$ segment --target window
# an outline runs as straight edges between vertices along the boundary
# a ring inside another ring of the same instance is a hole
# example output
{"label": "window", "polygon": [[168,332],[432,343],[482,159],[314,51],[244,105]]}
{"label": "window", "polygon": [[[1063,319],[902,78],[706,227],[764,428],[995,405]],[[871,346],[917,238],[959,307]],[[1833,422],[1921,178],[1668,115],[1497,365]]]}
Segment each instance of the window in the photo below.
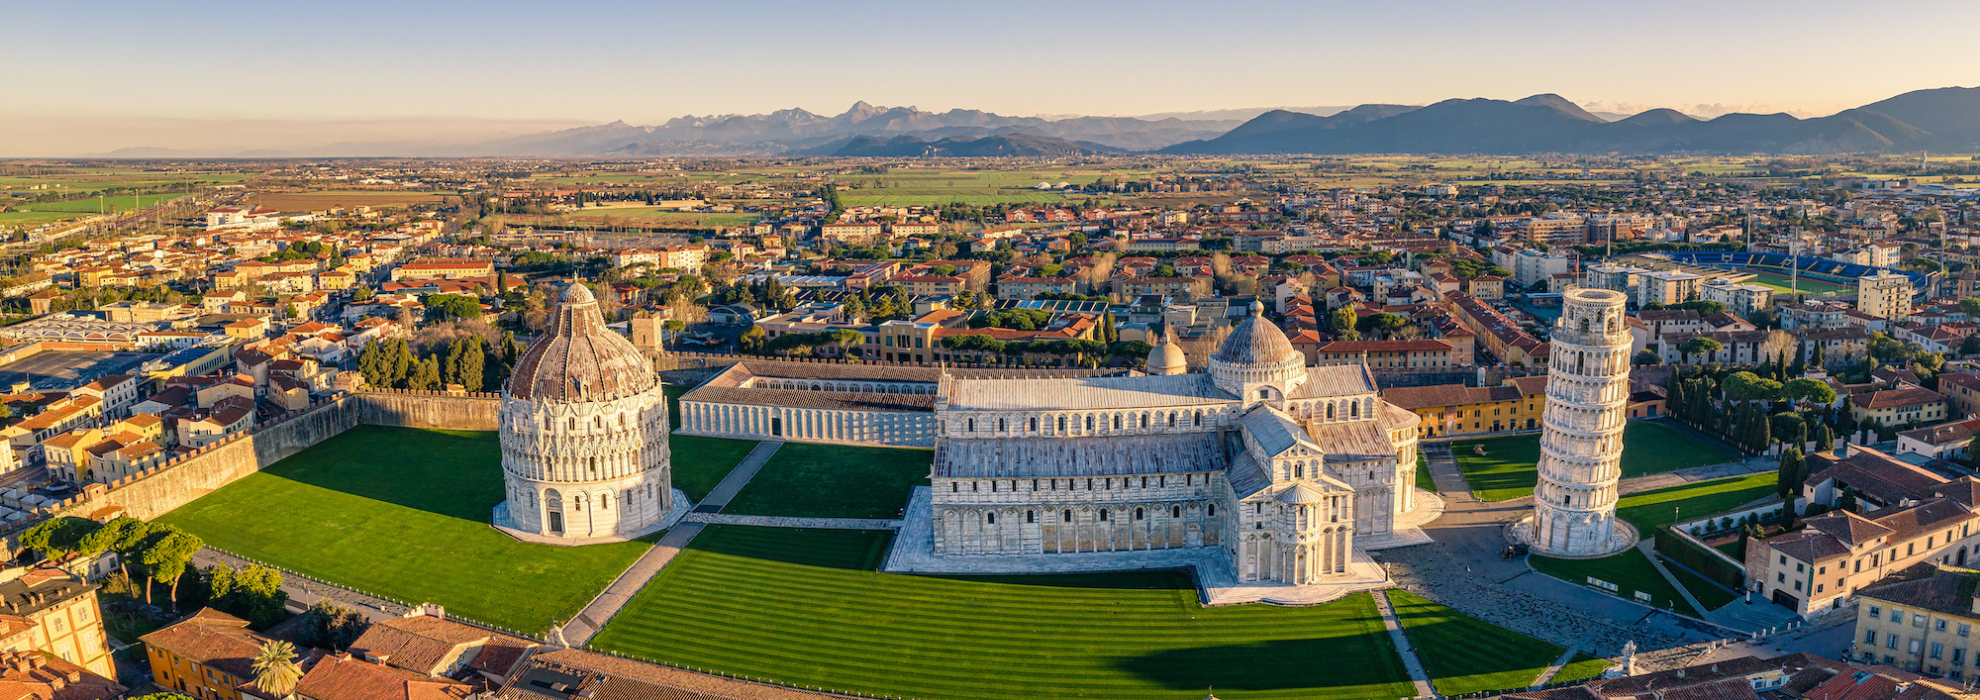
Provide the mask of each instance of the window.
{"label": "window", "polygon": [[1936,619],[1934,622],[1934,630],[1938,632],[1945,632],[1948,626],[1947,621],[1943,619]]}
{"label": "window", "polygon": [[1924,627],[1925,617],[1923,614],[1913,613],[1912,625],[1913,627],[1922,628]]}
{"label": "window", "polygon": [[1109,520],[1109,509],[1101,509],[1098,513],[1098,520],[1103,522]]}
{"label": "window", "polygon": [[1137,507],[1134,511],[1134,520],[1138,521],[1144,519],[1144,508]]}
{"label": "window", "polygon": [[1209,504],[1207,512],[1208,516],[1215,516],[1216,512],[1214,504]]}
{"label": "window", "polygon": [[1867,644],[1875,644],[1877,635],[1876,630],[1869,630],[1865,632],[1864,642]]}
{"label": "window", "polygon": [[988,512],[984,515],[986,516],[985,524],[995,524],[996,520],[995,513],[993,512]]}
{"label": "window", "polygon": [[1176,505],[1177,506],[1172,506],[1172,518],[1180,518],[1182,514],[1180,506]]}
{"label": "window", "polygon": [[1899,640],[1896,634],[1886,635],[1886,649],[1897,649]]}
{"label": "window", "polygon": [[1072,511],[1068,509],[1062,512],[1062,516],[1063,522],[1068,522],[1068,523],[1073,521],[1073,515]]}
{"label": "window", "polygon": [[1942,643],[1935,642],[1930,645],[1928,654],[1929,658],[1935,659],[1939,659],[1943,658],[1944,647]]}
{"label": "window", "polygon": [[1964,637],[1970,636],[1971,626],[1972,625],[1963,623],[1957,626],[1956,632],[1957,636]]}
{"label": "window", "polygon": [[959,482],[951,482],[952,489],[952,493],[959,492]]}
{"label": "window", "polygon": [[1028,524],[1036,522],[1035,515],[1035,511],[1027,510],[1026,513],[1026,523]]}
{"label": "window", "polygon": [[1893,622],[1903,623],[1903,611],[1894,609],[1890,615],[1890,620]]}

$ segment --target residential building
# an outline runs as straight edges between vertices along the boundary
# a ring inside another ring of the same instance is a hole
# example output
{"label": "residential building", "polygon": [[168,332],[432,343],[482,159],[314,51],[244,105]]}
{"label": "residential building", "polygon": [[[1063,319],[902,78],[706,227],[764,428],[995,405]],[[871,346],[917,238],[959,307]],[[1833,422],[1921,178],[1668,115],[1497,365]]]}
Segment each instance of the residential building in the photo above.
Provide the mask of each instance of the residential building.
{"label": "residential building", "polygon": [[1657,270],[1638,275],[1638,288],[1635,302],[1639,307],[1654,303],[1669,305],[1682,303],[1700,298],[1700,291],[1704,278],[1696,274],[1672,270]]}
{"label": "residential building", "polygon": [[1726,311],[1743,318],[1751,317],[1754,312],[1766,310],[1771,307],[1774,290],[1766,286],[1754,284],[1738,284],[1717,281],[1703,285],[1701,289],[1702,298],[1707,301],[1717,302],[1725,306]]}
{"label": "residential building", "polygon": [[1902,320],[1911,314],[1911,301],[1914,289],[1909,277],[1898,273],[1884,272],[1858,278],[1857,310],[1865,314],[1894,322]]}
{"label": "residential building", "polygon": [[1305,352],[1308,366],[1351,364],[1364,364],[1376,373],[1401,373],[1449,370],[1453,368],[1452,356],[1453,346],[1448,340],[1418,340],[1333,341],[1315,346]]}
{"label": "residential building", "polygon": [[247,629],[248,621],[217,610],[206,608],[182,620],[140,637],[156,685],[169,691],[205,700],[241,700],[241,690],[251,685],[255,674],[251,663],[261,646],[271,640]]}
{"label": "residential building", "polygon": [[5,624],[0,624],[0,651],[44,653],[101,678],[114,679],[118,675],[102,620],[96,586],[69,572],[45,566],[10,571],[15,577],[0,583],[0,607],[7,608]]}
{"label": "residential building", "polygon": [[1980,572],[1947,567],[1928,562],[1899,569],[1859,590],[1854,637],[1847,656],[1862,663],[1874,663],[1960,682],[1980,676],[1980,637],[1974,633],[1980,626],[1980,599],[1974,596],[1975,585],[1980,582]]}
{"label": "residential building", "polygon": [[1849,404],[1852,414],[1859,422],[1868,419],[1881,426],[1888,427],[1928,425],[1947,419],[1947,400],[1945,396],[1927,389],[1916,387],[1905,387],[1880,390],[1849,396]]}

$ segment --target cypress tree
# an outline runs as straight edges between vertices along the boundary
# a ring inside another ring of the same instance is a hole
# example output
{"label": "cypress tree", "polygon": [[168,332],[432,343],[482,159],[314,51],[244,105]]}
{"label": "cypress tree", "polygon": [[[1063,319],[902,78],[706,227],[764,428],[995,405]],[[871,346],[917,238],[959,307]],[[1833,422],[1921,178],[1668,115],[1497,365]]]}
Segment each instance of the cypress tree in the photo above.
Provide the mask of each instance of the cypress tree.
{"label": "cypress tree", "polygon": [[1813,345],[1808,363],[1810,366],[1820,369],[1823,365],[1823,345],[1818,341]]}
{"label": "cypress tree", "polygon": [[1818,426],[1816,450],[1819,452],[1828,452],[1833,450],[1834,436],[1834,432],[1828,424],[1825,423]]}

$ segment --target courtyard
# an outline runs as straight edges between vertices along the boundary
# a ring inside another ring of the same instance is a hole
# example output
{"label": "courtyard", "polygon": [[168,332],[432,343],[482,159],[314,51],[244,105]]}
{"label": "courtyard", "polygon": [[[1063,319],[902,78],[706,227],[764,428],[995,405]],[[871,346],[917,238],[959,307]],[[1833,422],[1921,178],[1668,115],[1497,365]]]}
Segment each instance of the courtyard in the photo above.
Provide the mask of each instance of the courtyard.
{"label": "courtyard", "polygon": [[571,548],[521,543],[488,526],[491,508],[504,499],[496,433],[396,428],[360,425],[158,518],[159,522],[180,526],[217,548],[369,593],[410,603],[431,602],[445,605],[450,614],[535,634],[577,612],[651,545],[640,541]]}
{"label": "courtyard", "polygon": [[[1537,481],[1536,465],[1539,458],[1539,433],[1452,442],[1452,453],[1474,495],[1484,501],[1510,500],[1531,495]],[[1622,478],[1630,477],[1722,463],[1741,459],[1740,455],[1715,442],[1661,421],[1636,421],[1626,425],[1623,436]],[[1484,454],[1477,454],[1482,445]]]}
{"label": "courtyard", "polygon": [[924,449],[867,447],[790,442],[783,445],[722,512],[734,514],[798,517],[900,519],[913,487],[928,485],[934,450]]}
{"label": "courtyard", "polygon": [[1199,700],[1213,689],[1220,698],[1395,698],[1413,695],[1411,684],[1368,593],[1313,607],[1241,606],[1202,608],[1186,574],[1168,572],[987,578],[938,577],[877,573],[893,535],[883,531],[841,531],[715,526],[705,531],[626,606],[590,643],[593,648],[664,662],[829,689],[935,699],[1101,698]]}

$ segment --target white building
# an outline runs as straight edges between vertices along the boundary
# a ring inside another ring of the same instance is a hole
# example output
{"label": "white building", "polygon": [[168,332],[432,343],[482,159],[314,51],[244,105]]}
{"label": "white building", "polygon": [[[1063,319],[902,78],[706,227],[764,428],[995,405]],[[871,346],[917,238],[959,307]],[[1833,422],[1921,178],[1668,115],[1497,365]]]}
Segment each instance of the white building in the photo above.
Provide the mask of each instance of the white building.
{"label": "white building", "polygon": [[1701,290],[1702,298],[1707,301],[1717,302],[1724,305],[1727,311],[1742,318],[1748,318],[1755,310],[1765,310],[1771,307],[1774,290],[1767,286],[1755,284],[1736,284],[1720,281],[1704,284]]}
{"label": "white building", "polygon": [[[947,379],[935,400],[939,432],[932,478],[931,526],[935,556],[1047,554],[1221,547],[1238,582],[1307,585],[1348,576],[1360,538],[1382,538],[1405,528],[1404,516],[1432,497],[1417,494],[1414,469],[1418,416],[1379,399],[1374,378],[1363,365],[1308,367],[1281,330],[1262,317],[1262,305],[1254,304],[1251,317],[1239,324],[1209,361],[1208,373],[1045,379]],[[1178,349],[1151,352],[1151,367],[1173,366]]]}
{"label": "white building", "polygon": [[1554,274],[1570,273],[1571,263],[1566,255],[1548,254],[1534,249],[1525,249],[1512,256],[1513,279],[1524,287],[1531,289],[1547,282]]}
{"label": "white building", "polygon": [[1668,305],[1683,303],[1699,298],[1700,291],[1704,278],[1696,274],[1672,270],[1659,270],[1644,273],[1638,277],[1638,286],[1636,300],[1639,307],[1652,303]]}
{"label": "white building", "polygon": [[496,527],[528,535],[600,541],[637,537],[657,528],[672,509],[667,406],[661,384],[644,355],[622,337],[605,327],[596,299],[583,285],[572,284],[564,291],[550,331],[537,339],[521,354],[503,393],[499,423],[507,501],[496,509]]}

